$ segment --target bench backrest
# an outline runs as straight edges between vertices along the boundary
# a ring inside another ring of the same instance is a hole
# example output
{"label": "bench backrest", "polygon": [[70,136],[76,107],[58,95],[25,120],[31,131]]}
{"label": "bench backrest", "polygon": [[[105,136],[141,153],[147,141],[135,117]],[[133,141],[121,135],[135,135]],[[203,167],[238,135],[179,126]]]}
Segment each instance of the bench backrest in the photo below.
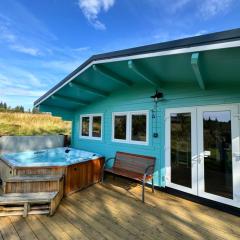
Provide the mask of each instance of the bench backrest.
{"label": "bench backrest", "polygon": [[132,154],[128,153],[120,152],[116,152],[114,167],[127,170],[130,171],[140,173],[144,173],[144,172],[146,168],[147,167],[151,165],[155,165],[155,158],[153,157],[141,155]]}

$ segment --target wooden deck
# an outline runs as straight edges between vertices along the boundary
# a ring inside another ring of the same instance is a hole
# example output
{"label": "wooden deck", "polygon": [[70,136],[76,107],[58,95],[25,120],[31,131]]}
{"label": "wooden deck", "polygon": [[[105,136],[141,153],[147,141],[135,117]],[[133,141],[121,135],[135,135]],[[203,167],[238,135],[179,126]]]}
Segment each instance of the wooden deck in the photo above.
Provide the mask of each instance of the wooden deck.
{"label": "wooden deck", "polygon": [[240,218],[235,216],[194,203],[162,192],[156,191],[154,195],[147,188],[146,195],[146,204],[141,203],[141,190],[140,185],[119,179],[114,180],[110,176],[104,184],[97,184],[82,191],[74,194],[63,200],[54,216],[50,217],[46,216],[29,216],[25,219],[17,216],[0,218],[0,239],[24,239],[28,240],[35,239],[44,239],[48,240],[57,239],[76,239],[97,240],[110,239],[108,240],[137,239],[205,239],[240,239]]}

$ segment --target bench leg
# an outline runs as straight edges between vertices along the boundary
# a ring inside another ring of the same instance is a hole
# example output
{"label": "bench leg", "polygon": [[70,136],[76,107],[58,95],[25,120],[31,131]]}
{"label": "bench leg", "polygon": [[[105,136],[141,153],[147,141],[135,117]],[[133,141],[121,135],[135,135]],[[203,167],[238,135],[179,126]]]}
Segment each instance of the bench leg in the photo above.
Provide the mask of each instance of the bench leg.
{"label": "bench leg", "polygon": [[104,179],[104,169],[102,172],[101,179],[101,183],[103,183]]}
{"label": "bench leg", "polygon": [[27,203],[24,203],[23,217],[27,217],[29,209],[29,203],[25,202]]}
{"label": "bench leg", "polygon": [[154,193],[154,178],[152,176],[152,193]]}
{"label": "bench leg", "polygon": [[142,201],[144,204],[145,200],[145,177],[144,175],[142,186]]}

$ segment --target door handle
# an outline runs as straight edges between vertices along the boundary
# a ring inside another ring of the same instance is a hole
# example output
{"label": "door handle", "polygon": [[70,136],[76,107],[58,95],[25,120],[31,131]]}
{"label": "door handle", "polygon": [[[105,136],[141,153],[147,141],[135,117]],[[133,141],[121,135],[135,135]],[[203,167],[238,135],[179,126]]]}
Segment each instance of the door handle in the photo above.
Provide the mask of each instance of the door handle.
{"label": "door handle", "polygon": [[211,156],[211,151],[204,151],[204,157],[208,157]]}

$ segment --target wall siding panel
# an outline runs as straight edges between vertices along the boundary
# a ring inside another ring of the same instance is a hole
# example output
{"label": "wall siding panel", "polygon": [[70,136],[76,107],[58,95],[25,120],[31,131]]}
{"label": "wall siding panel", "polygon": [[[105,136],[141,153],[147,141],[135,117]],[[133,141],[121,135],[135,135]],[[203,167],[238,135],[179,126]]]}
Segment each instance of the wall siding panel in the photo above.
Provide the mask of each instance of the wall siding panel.
{"label": "wall siding panel", "polygon": [[[152,111],[154,108],[154,104],[150,96],[156,91],[152,87],[140,86],[134,86],[130,88],[122,89],[121,91],[115,92],[107,98],[87,106],[84,108],[78,110],[74,113],[73,122],[72,146],[78,148],[103,154],[106,158],[114,156],[116,151],[121,151],[138,154],[142,154],[156,157],[155,180],[154,184],[158,186],[165,186],[164,175],[165,177],[165,152],[164,148],[165,142],[165,119],[164,114],[166,108],[195,106],[217,104],[236,103],[240,103],[240,95],[238,89],[228,89],[227,87],[224,89],[218,89],[216,88],[204,91],[195,86],[191,85],[187,86],[174,85],[169,88],[160,90],[164,93],[164,100],[158,103],[157,114],[157,129],[155,121],[152,117]],[[112,142],[112,112],[136,111],[139,110],[149,110],[149,143],[147,146],[132,144],[120,143]],[[80,114],[89,114],[92,113],[102,113],[104,122],[103,129],[103,141],[82,139],[79,136],[79,126]],[[153,138],[153,133],[158,132],[158,138]]]}

